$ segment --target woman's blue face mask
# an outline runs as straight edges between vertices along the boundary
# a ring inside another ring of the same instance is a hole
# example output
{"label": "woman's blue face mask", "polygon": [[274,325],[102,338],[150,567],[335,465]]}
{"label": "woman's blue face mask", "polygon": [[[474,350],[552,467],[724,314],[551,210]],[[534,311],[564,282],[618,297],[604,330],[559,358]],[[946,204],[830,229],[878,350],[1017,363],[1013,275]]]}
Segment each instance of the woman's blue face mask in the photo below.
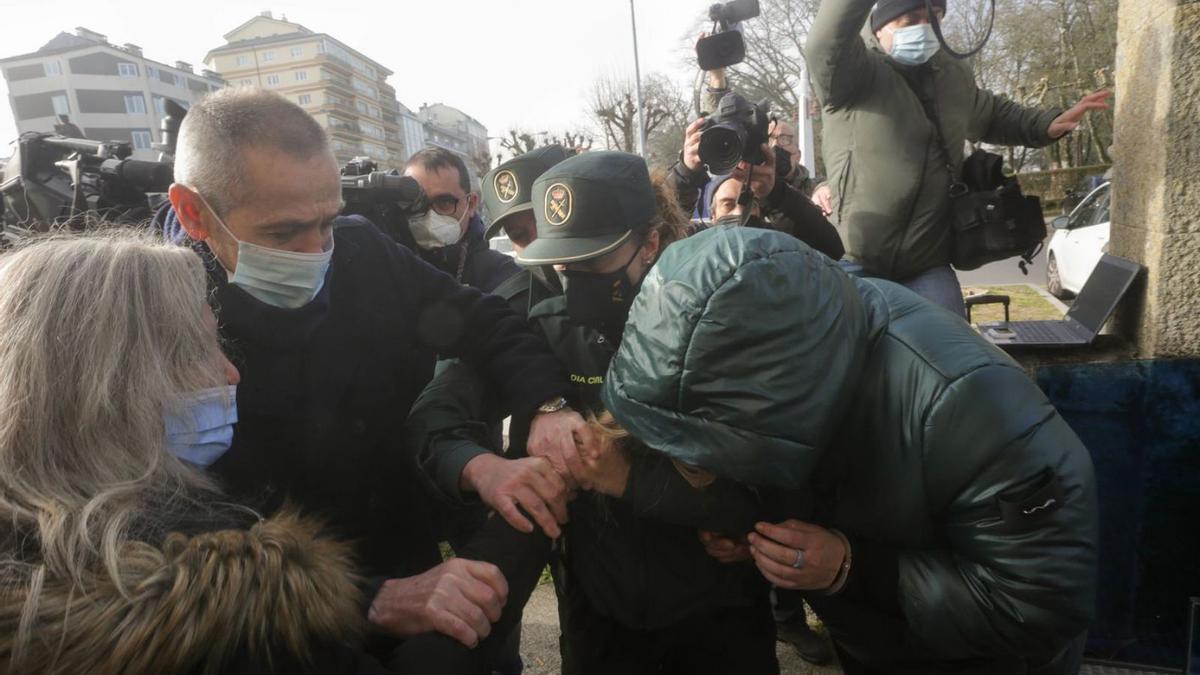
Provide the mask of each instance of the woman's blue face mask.
{"label": "woman's blue face mask", "polygon": [[164,414],[166,437],[166,449],[180,459],[199,468],[206,468],[212,465],[231,447],[235,425],[238,419],[236,401],[236,384],[181,394],[173,407]]}

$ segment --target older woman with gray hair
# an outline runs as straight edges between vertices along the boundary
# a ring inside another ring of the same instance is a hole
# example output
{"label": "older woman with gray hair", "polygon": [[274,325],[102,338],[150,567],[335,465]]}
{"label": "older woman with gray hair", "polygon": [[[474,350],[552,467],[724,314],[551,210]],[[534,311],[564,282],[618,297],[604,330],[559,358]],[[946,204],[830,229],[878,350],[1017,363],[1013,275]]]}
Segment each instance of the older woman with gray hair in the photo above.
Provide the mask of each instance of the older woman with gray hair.
{"label": "older woman with gray hair", "polygon": [[236,414],[234,391],[239,375],[223,355],[216,336],[216,322],[206,302],[205,274],[200,259],[191,251],[127,231],[38,240],[0,256],[0,466],[0,673],[73,673],[388,672],[355,649],[365,624],[346,546],[322,536],[319,526],[292,513],[263,520],[245,509],[229,506],[202,469],[230,446]]}

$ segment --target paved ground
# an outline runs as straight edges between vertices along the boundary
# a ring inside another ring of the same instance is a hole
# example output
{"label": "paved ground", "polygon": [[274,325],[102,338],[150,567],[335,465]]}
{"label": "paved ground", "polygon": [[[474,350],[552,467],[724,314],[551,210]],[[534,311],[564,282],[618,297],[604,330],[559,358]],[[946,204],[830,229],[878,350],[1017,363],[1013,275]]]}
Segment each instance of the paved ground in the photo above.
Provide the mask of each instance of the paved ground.
{"label": "paved ground", "polygon": [[[521,654],[525,664],[525,675],[558,675],[561,671],[561,661],[558,648],[558,618],[555,594],[551,584],[543,584],[535,591],[525,609],[522,626],[522,637]],[[778,652],[781,666],[781,675],[840,675],[841,670],[835,667],[815,668],[802,661],[790,647],[780,644]]]}
{"label": "paved ground", "polygon": [[[526,607],[523,620],[521,654],[525,663],[524,675],[557,675],[562,671],[558,648],[558,619],[555,595],[551,584],[543,584],[535,591]],[[835,666],[825,667],[814,667],[802,661],[790,647],[780,644],[778,651],[782,675],[841,675],[841,670]],[[1153,675],[1162,671],[1155,671],[1096,665],[1084,665],[1080,675]]]}
{"label": "paved ground", "polygon": [[1046,285],[1046,270],[1047,258],[1044,250],[1034,258],[1032,265],[1028,265],[1029,275],[1023,275],[1018,266],[1018,259],[1015,258],[990,264],[969,272],[957,272],[962,285],[983,286],[1010,284],[1022,284],[1026,283],[1042,286]]}

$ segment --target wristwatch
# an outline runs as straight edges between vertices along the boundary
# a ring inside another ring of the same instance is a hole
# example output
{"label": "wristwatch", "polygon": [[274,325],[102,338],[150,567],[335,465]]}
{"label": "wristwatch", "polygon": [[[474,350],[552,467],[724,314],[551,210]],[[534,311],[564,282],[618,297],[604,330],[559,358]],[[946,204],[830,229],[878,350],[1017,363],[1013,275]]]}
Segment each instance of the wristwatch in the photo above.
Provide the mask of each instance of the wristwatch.
{"label": "wristwatch", "polygon": [[569,404],[566,398],[562,396],[559,396],[548,400],[539,406],[537,410],[537,414],[547,414],[561,411],[568,408]]}

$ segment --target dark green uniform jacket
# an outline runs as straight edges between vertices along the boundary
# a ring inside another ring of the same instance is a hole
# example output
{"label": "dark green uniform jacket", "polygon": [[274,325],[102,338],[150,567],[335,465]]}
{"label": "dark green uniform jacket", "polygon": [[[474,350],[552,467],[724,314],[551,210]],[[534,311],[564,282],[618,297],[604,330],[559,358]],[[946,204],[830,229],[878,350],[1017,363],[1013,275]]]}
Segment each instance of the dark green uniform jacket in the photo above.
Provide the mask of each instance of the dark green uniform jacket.
{"label": "dark green uniform jacket", "polygon": [[725,227],[709,230],[670,247],[645,280],[630,314],[631,325],[608,375],[603,398],[617,419],[638,438],[670,457],[749,484],[815,490],[821,524],[841,529],[850,537],[855,553],[848,586],[841,596],[811,600],[842,649],[883,672],[1067,672],[1068,650],[1078,645],[1093,613],[1097,538],[1096,492],[1090,455],[1038,388],[1009,357],[988,344],[967,325],[894,283],[850,278],[831,261],[791,238],[765,230]]}
{"label": "dark green uniform jacket", "polygon": [[[883,53],[869,27],[859,36],[876,0],[823,0],[806,45],[813,84],[823,105],[823,148],[826,170],[835,200],[835,221],[847,234],[848,257],[863,265],[870,275],[901,281],[950,262],[952,245],[947,192],[953,171],[956,178],[961,172],[964,141],[1037,147],[1049,144],[1048,127],[1061,110],[1044,111],[1024,108],[1006,98],[977,87],[968,64],[941,51],[923,66],[903,66]],[[946,153],[926,112],[927,107],[938,118],[950,157],[948,170]]]}

